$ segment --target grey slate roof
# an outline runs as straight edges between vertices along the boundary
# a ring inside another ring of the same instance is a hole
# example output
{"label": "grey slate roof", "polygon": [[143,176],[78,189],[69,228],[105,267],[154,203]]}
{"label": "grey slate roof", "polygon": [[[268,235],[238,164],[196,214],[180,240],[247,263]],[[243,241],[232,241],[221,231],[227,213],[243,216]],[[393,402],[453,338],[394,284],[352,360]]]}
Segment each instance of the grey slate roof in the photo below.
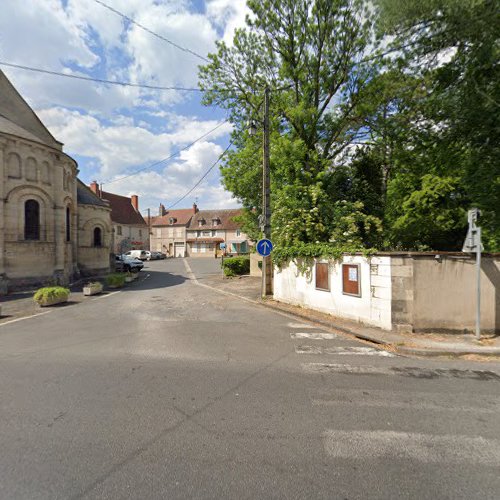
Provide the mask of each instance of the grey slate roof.
{"label": "grey slate roof", "polygon": [[77,201],[78,205],[82,204],[83,205],[92,205],[96,206],[109,207],[109,203],[104,200],[100,198],[95,194],[81,181],[77,178]]}
{"label": "grey slate roof", "polygon": [[33,140],[59,150],[62,151],[62,143],[56,140],[8,79],[4,73],[0,69],[0,114],[4,119],[1,126],[5,128],[4,132]]}

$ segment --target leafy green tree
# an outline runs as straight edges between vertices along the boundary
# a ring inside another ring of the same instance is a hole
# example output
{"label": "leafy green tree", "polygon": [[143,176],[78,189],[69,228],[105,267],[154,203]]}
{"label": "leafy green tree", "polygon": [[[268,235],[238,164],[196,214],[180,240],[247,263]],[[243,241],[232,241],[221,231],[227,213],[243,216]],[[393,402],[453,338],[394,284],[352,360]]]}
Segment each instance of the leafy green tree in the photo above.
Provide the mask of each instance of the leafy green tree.
{"label": "leafy green tree", "polygon": [[[247,120],[261,117],[264,87],[271,87],[271,175],[273,218],[273,238],[285,244],[295,241],[311,242],[329,241],[343,223],[337,218],[338,214],[332,207],[335,201],[344,201],[329,189],[335,184],[336,169],[340,168],[342,155],[347,153],[351,144],[364,137],[363,106],[364,95],[377,72],[376,63],[363,61],[372,43],[370,17],[365,3],[361,0],[250,0],[248,4],[252,12],[245,29],[237,30],[231,47],[220,41],[217,53],[210,55],[210,63],[200,69],[200,86],[205,91],[204,102],[210,105],[216,104],[228,110],[235,127],[233,136],[237,149],[228,156],[221,170],[224,185],[250,210],[255,207],[260,212],[260,184],[262,135],[251,138],[246,131]],[[358,203],[356,211],[369,217]],[[358,220],[360,235],[365,224]]]}
{"label": "leafy green tree", "polygon": [[[478,206],[483,212],[482,224],[486,250],[500,251],[500,127],[499,118],[500,96],[500,19],[497,0],[422,0],[418,2],[408,2],[404,0],[376,0],[380,35],[392,35],[393,60],[389,65],[392,72],[403,70],[404,79],[413,78],[418,84],[413,95],[403,103],[403,112],[389,117],[389,123],[404,116],[408,118],[406,129],[393,144],[391,168],[397,172],[397,180],[389,188],[390,196],[388,213],[391,244],[400,244],[404,227],[406,246],[412,248],[419,242],[430,248],[460,248],[464,227],[443,206],[443,198],[439,196],[425,196],[428,214],[432,213],[441,224],[439,231],[430,230],[429,225],[409,223],[413,218],[411,211],[423,206],[415,201],[425,191],[429,195],[430,179],[435,179],[437,190],[450,196],[460,193],[459,197],[448,200],[450,204],[460,208],[465,224],[465,211],[472,206]],[[445,213],[453,217],[451,221],[441,217]],[[449,179],[456,186],[450,190]]]}

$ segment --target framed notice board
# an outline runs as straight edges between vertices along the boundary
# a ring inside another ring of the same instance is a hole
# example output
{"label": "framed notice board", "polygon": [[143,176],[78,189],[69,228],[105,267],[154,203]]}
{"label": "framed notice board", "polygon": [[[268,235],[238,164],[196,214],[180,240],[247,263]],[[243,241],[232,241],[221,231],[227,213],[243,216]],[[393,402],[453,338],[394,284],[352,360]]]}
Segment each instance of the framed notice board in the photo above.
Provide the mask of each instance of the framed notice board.
{"label": "framed notice board", "polygon": [[342,288],[343,294],[361,297],[360,274],[360,268],[359,264],[342,264]]}

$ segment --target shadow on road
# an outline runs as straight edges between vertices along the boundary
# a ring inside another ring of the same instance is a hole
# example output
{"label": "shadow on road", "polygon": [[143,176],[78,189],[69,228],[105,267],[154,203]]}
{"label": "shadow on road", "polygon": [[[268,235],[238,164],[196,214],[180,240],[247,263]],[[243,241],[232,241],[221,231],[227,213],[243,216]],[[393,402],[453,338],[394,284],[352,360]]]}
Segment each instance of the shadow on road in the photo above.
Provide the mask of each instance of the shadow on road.
{"label": "shadow on road", "polygon": [[143,271],[139,273],[139,278],[131,283],[126,284],[121,290],[124,292],[131,292],[139,290],[148,290],[171,287],[181,285],[189,279],[181,275],[169,273],[170,272],[161,272],[149,270]]}

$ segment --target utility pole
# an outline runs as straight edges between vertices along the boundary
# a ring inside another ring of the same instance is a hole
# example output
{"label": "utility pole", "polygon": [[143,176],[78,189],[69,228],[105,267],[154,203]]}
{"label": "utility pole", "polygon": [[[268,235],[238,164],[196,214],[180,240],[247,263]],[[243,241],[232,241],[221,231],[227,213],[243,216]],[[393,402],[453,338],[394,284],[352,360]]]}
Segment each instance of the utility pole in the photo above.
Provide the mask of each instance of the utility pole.
{"label": "utility pole", "polygon": [[150,248],[149,247],[150,252],[152,250],[151,245],[151,221],[150,212],[150,208],[147,209],[148,217],[148,244]]}
{"label": "utility pole", "polygon": [[[263,223],[263,232],[264,238],[271,239],[271,217],[270,194],[270,136],[269,113],[269,99],[270,89],[266,86],[264,97],[264,107],[263,161],[262,203]],[[272,295],[272,281],[273,271],[272,267],[271,256],[263,257],[262,264],[262,286],[261,293],[262,297]]]}

